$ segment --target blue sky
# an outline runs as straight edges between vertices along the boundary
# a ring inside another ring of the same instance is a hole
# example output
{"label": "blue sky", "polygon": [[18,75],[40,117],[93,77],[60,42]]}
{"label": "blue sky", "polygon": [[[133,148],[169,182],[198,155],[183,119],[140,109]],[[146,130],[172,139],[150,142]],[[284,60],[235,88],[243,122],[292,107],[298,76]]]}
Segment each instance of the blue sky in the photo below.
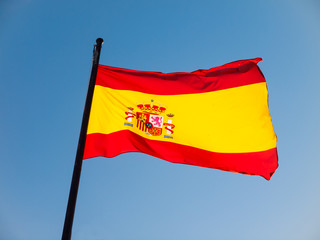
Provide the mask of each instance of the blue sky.
{"label": "blue sky", "polygon": [[191,166],[170,163],[139,153],[124,154],[113,159],[99,158],[86,160],[83,166],[73,230],[73,239],[155,240],[232,239],[244,240],[265,239],[315,240],[320,239],[320,193],[319,156],[320,112],[319,108],[320,3],[315,0],[289,0],[223,1],[187,0],[155,1],[149,0],[79,1],[1,0],[0,5],[0,110],[0,240],[28,240],[59,239],[61,236],[91,65],[92,48],[98,36],[104,39],[100,63],[117,67],[164,72],[193,71],[200,68],[206,69],[236,60],[258,57],[264,58],[259,64],[267,80],[269,92],[269,106],[275,130],[278,137],[279,168],[271,180],[267,181],[262,178]]}

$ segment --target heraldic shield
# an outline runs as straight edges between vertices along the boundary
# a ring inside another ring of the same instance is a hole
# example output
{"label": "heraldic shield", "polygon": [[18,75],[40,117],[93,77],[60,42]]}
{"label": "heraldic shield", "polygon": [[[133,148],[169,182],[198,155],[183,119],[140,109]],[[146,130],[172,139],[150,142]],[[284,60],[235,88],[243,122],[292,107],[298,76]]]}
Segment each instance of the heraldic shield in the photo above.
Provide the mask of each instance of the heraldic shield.
{"label": "heraldic shield", "polygon": [[[139,110],[135,113],[133,107],[128,107],[128,112],[126,112],[126,118],[124,118],[128,121],[124,124],[133,127],[135,127],[141,131],[142,131],[149,135],[156,136],[154,137],[160,136],[165,132],[164,138],[172,138],[173,130],[171,130],[175,127],[172,123],[172,119],[174,115],[170,113],[166,115],[165,112],[167,108],[163,106],[160,106],[160,104],[156,104],[152,99],[150,104],[137,104],[136,106]],[[137,123],[134,123],[134,119],[135,121]]]}

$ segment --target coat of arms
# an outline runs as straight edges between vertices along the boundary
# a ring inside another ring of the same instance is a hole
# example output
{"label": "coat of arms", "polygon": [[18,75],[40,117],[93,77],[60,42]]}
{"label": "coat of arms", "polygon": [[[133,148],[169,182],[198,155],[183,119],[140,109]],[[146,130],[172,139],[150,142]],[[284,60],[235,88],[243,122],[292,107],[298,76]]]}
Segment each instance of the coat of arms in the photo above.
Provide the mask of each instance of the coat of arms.
{"label": "coat of arms", "polygon": [[124,113],[126,114],[125,120],[126,119],[125,125],[132,127],[135,127],[141,131],[142,131],[149,135],[155,136],[159,136],[164,135],[165,138],[172,138],[173,130],[176,126],[172,124],[172,119],[175,115],[171,113],[166,115],[167,108],[151,100],[151,103],[140,103],[136,104],[136,109],[132,107],[128,107],[128,111]]}

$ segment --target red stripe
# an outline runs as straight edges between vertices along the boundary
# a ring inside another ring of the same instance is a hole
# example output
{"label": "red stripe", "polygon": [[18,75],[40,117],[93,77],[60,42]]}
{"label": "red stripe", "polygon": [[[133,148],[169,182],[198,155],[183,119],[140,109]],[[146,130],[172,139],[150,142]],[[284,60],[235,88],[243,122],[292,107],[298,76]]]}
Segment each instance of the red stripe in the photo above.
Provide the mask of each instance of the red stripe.
{"label": "red stripe", "polygon": [[87,135],[86,146],[85,145],[84,159],[101,156],[110,158],[126,152],[140,152],[172,162],[199,166],[252,175],[259,175],[269,180],[277,168],[278,164],[277,150],[274,148],[266,151],[247,153],[220,153],[212,152],[188,146],[168,142],[146,139],[128,130],[123,130],[121,131],[109,134],[104,134],[96,133]]}
{"label": "red stripe", "polygon": [[265,79],[256,63],[262,60],[261,58],[256,58],[257,59],[243,60],[229,63],[219,67],[215,67],[208,70],[199,70],[189,73],[184,72],[167,74],[159,72],[138,71],[107,66],[99,65],[96,82],[96,85],[122,90],[129,90],[160,95],[171,95],[209,92],[242,86],[256,83],[265,82]]}

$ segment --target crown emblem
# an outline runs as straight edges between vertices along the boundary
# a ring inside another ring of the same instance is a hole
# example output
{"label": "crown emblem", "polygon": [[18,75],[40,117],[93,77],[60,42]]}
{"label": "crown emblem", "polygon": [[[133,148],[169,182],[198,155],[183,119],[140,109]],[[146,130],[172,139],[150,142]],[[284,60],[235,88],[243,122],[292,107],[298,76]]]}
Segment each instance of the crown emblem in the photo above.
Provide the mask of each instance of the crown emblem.
{"label": "crown emblem", "polygon": [[143,112],[153,114],[158,114],[165,113],[166,109],[166,107],[159,105],[161,104],[154,103],[153,99],[152,101],[151,99],[151,103],[141,104],[143,103],[137,104],[137,108]]}
{"label": "crown emblem", "polygon": [[138,111],[134,111],[135,108],[131,107],[127,107],[129,111],[125,112],[126,116],[124,125],[131,127],[135,127],[141,131],[149,135],[154,136],[159,136],[163,135],[164,138],[173,138],[172,134],[175,132],[171,129],[175,129],[175,125],[172,124],[172,118],[175,116],[172,113],[166,114],[167,107],[158,103],[153,100],[149,102],[145,103],[139,103],[135,106]]}

